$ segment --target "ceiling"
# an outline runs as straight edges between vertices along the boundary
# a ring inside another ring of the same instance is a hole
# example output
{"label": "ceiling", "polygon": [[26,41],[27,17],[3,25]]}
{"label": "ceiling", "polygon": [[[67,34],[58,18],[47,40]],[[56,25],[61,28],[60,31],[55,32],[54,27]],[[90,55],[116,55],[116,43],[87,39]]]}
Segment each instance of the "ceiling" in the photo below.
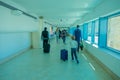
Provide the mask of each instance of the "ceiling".
{"label": "ceiling", "polygon": [[51,24],[61,27],[68,27],[72,25],[77,21],[81,20],[83,17],[84,16],[88,14],[94,10],[102,1],[105,1],[103,0],[11,0],[14,2],[20,5],[26,9],[28,9],[26,10],[30,13],[33,13],[37,15],[38,16],[43,16],[45,20],[49,22]]}

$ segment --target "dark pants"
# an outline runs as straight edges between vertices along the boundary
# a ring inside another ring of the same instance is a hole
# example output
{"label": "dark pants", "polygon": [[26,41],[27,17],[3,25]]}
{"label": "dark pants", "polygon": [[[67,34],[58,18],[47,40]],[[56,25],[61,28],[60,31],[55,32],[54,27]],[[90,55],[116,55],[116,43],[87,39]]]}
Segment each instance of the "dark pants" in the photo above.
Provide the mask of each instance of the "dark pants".
{"label": "dark pants", "polygon": [[63,40],[64,45],[66,42],[66,37],[64,35],[62,38]]}
{"label": "dark pants", "polygon": [[77,50],[79,53],[80,42],[81,41],[77,41],[78,47],[77,45]]}
{"label": "dark pants", "polygon": [[78,60],[76,52],[76,48],[71,48],[71,55],[73,61],[75,56],[75,58],[78,64]]}
{"label": "dark pants", "polygon": [[47,43],[48,45],[48,39],[44,39],[46,40],[43,40],[43,49]]}

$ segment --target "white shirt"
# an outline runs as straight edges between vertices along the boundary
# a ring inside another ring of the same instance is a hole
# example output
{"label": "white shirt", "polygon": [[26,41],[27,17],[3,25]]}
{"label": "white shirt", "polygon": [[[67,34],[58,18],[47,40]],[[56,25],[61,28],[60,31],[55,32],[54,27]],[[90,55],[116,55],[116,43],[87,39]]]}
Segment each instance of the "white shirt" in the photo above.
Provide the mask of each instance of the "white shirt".
{"label": "white shirt", "polygon": [[77,45],[77,41],[73,40],[71,40],[70,43],[71,48],[77,48],[78,44]]}

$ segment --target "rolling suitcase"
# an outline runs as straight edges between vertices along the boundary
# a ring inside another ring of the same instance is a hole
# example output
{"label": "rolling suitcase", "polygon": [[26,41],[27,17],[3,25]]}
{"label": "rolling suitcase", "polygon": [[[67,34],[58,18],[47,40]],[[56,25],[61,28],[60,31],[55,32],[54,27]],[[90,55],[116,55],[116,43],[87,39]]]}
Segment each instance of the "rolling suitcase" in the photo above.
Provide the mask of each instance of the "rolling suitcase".
{"label": "rolling suitcase", "polygon": [[50,51],[50,44],[46,44],[44,47],[44,53],[49,53]]}
{"label": "rolling suitcase", "polygon": [[64,61],[67,60],[68,60],[68,51],[66,49],[62,49],[60,52],[60,59]]}

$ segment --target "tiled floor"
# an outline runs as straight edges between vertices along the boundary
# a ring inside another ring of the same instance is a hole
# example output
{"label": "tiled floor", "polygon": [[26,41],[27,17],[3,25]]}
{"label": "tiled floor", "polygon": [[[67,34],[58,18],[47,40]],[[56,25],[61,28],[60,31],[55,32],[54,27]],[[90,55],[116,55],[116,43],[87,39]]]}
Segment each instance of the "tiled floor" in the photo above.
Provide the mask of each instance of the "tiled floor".
{"label": "tiled floor", "polygon": [[[49,54],[44,54],[42,50],[43,49],[32,49],[28,51],[27,51],[23,54],[22,54],[11,60],[1,65],[0,66],[0,80],[112,80],[112,79],[101,67],[96,64],[94,64],[90,63],[90,62],[84,54],[83,52],[78,53],[78,57],[80,62],[81,63],[77,64],[76,61],[72,61],[71,58],[70,52],[70,48],[69,41],[66,45],[62,44],[62,41],[59,42],[59,44],[56,44],[55,40],[51,40],[51,50]],[[60,60],[60,49],[61,49],[64,48],[68,49],[69,54],[69,58],[68,61],[63,62],[65,61]],[[96,65],[97,67],[96,69],[96,66],[94,71],[94,66],[91,65]]]}

